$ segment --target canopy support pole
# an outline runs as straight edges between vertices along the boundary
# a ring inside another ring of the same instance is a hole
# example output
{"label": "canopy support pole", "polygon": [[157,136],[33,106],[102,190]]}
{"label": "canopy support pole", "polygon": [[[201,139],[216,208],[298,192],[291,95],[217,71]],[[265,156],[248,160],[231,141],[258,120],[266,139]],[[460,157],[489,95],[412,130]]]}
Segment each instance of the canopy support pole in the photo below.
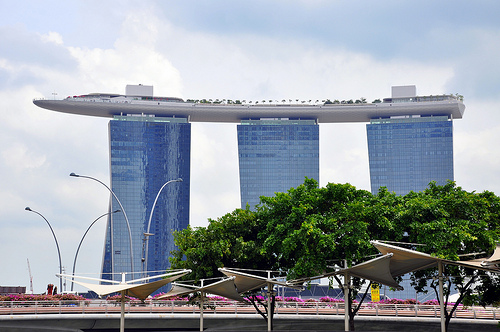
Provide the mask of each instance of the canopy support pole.
{"label": "canopy support pole", "polygon": [[349,293],[350,277],[348,273],[346,272],[344,276],[344,307],[345,315],[344,319],[345,325],[345,331],[349,331]]}
{"label": "canopy support pole", "polygon": [[204,320],[203,322],[204,316],[204,298],[205,294],[202,290],[201,294],[200,303],[200,331],[203,331],[204,327],[203,326]]}
{"label": "canopy support pole", "polygon": [[124,323],[125,305],[125,292],[123,291],[121,291],[121,308],[120,325],[120,332],[124,332]]}
{"label": "canopy support pole", "polygon": [[445,315],[444,311],[445,309],[444,300],[444,296],[443,277],[444,279],[443,272],[443,264],[441,260],[438,260],[438,272],[439,292],[440,315],[441,325],[441,332],[446,332],[445,321]]}
{"label": "canopy support pole", "polygon": [[[203,331],[204,327],[204,320],[203,322],[204,316],[203,317],[204,312],[204,302],[205,292],[203,291],[201,291],[200,306],[200,331]],[[204,279],[201,279],[201,286],[203,289],[204,285]]]}
{"label": "canopy support pole", "polygon": [[267,284],[268,292],[268,297],[267,302],[268,310],[268,331],[272,331],[272,314],[271,310],[272,310],[271,306],[272,300],[272,284],[268,282]]}

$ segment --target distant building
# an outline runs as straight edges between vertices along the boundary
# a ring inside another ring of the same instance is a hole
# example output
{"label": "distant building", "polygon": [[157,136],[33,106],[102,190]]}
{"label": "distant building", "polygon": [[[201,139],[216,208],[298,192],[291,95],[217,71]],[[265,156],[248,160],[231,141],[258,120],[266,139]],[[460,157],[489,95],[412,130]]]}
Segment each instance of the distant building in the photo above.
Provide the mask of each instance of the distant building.
{"label": "distant building", "polygon": [[242,120],[241,124],[237,126],[241,203],[241,207],[245,208],[246,204],[253,208],[258,204],[260,196],[274,196],[276,192],[284,192],[303,183],[306,177],[316,179],[319,183],[319,127],[315,120],[265,119],[267,120]]}
{"label": "distant building", "polygon": [[0,286],[0,295],[20,294],[25,294],[26,292],[26,286]]}
{"label": "distant building", "polygon": [[[174,250],[173,232],[186,228],[189,223],[190,161],[190,148],[191,126],[184,118],[118,116],[109,122],[111,187],[126,211],[132,233],[134,278],[139,278],[144,267],[144,271],[163,271],[170,266],[168,259],[170,251]],[[111,272],[116,280],[121,280],[119,273],[131,271],[130,244],[127,223],[122,213],[110,214],[107,227],[102,270],[102,278],[111,279]],[[151,223],[149,241],[146,261],[145,236],[149,219],[157,193],[166,182],[180,177],[183,181],[178,183],[171,183],[164,188],[158,197]],[[118,202],[112,198],[111,212],[120,208]],[[127,275],[128,280],[133,278]]]}
{"label": "distant building", "polygon": [[[438,185],[443,185],[449,180],[454,181],[453,154],[453,125],[451,116],[437,108],[433,114],[411,114],[372,119],[367,126],[367,133],[371,187],[372,193],[377,193],[380,187],[387,187],[389,191],[402,195],[406,194],[411,191],[419,192],[425,189],[431,181],[436,181]],[[393,97],[384,101],[396,106],[400,103],[419,102],[425,109],[425,103],[449,100],[450,96],[424,97],[416,97],[414,86],[412,90],[402,86],[403,91],[393,88]],[[394,95],[400,96],[395,99]]]}

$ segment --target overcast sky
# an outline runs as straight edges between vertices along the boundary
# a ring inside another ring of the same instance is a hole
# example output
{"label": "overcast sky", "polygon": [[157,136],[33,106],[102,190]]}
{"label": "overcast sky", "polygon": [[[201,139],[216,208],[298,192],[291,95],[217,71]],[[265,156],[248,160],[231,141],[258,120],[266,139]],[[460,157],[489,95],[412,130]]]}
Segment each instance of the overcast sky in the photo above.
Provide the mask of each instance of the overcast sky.
{"label": "overcast sky", "polygon": [[[88,175],[109,183],[108,119],[63,114],[38,108],[32,102],[32,98],[62,98],[71,95],[99,92],[125,93],[126,84],[154,85],[154,95],[188,98],[265,100],[354,99],[364,97],[368,101],[391,96],[391,86],[415,84],[419,95],[459,93],[464,96],[466,107],[464,118],[454,121],[455,182],[467,190],[500,192],[499,164],[500,118],[500,1],[340,1],[328,0],[238,1],[230,0],[134,1],[130,0],[110,1],[0,1],[0,286],[29,286],[28,258],[31,266],[35,294],[44,292],[48,283],[59,284],[55,275],[59,267],[55,244],[49,229],[41,217],[23,209],[28,206],[44,215],[51,223],[57,236],[65,269],[71,272],[76,247],[90,223],[107,211],[109,193],[96,182],[67,176],[72,172]],[[236,124],[192,124],[191,225],[205,226],[208,218],[216,218],[239,207],[239,189]],[[352,124],[321,124],[320,129],[320,184],[348,182],[360,189],[370,189],[365,123]],[[101,265],[105,223],[104,217],[90,231],[80,251],[76,274],[98,274]]]}

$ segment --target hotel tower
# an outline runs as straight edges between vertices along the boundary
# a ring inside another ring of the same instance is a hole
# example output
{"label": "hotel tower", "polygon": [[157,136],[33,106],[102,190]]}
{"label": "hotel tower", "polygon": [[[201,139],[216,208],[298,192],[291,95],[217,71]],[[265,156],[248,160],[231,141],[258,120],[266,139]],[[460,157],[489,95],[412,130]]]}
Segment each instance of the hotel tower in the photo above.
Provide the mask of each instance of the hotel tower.
{"label": "hotel tower", "polygon": [[[381,186],[400,194],[424,190],[431,180],[441,184],[453,179],[453,120],[462,118],[465,108],[460,98],[452,95],[417,96],[415,86],[392,87],[392,96],[376,103],[268,104],[232,103],[228,104],[185,101],[179,98],[154,97],[152,86],[127,85],[125,95],[98,93],[74,96],[61,100],[34,100],[35,105],[46,109],[67,113],[110,118],[109,133],[111,190],[121,202],[126,213],[113,213],[108,220],[102,267],[102,277],[120,280],[119,274],[125,272],[162,271],[169,267],[169,252],[174,249],[172,231],[184,229],[189,223],[190,154],[191,122],[228,122],[237,124],[237,132],[240,180],[241,207],[255,208],[260,196],[271,196],[303,183],[305,177],[319,179],[319,127],[321,123],[365,122],[367,127],[367,134],[371,191],[376,194]],[[115,198],[110,194],[110,212],[120,208]],[[182,182],[165,183],[180,178]]]}

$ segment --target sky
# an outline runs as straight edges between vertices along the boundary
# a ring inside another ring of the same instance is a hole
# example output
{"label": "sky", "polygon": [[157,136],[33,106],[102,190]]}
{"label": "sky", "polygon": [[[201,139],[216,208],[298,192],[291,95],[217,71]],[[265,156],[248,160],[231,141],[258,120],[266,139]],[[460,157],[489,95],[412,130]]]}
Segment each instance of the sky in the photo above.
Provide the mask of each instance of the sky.
{"label": "sky", "polygon": [[[43,215],[51,224],[57,237],[65,272],[71,272],[76,248],[88,226],[108,210],[109,192],[96,182],[68,176],[72,172],[94,177],[109,184],[108,119],[58,113],[36,107],[32,102],[34,98],[56,98],[96,92],[125,93],[126,84],[154,85],[154,95],[199,99],[292,100],[357,99],[363,96],[368,102],[391,96],[391,86],[416,85],[418,95],[463,94],[466,109],[463,119],[454,120],[454,172],[457,185],[468,191],[490,191],[500,194],[500,43],[500,1],[437,1],[353,0],[256,0],[252,1],[210,0],[155,1],[151,0],[21,1],[0,1],[0,191],[0,286],[25,286],[30,293],[29,263],[35,293],[45,292],[48,283],[60,284],[55,275],[59,270],[56,246],[49,228],[41,217],[24,209],[28,206]],[[194,226],[206,226],[209,218],[216,219],[240,206],[236,124],[192,123],[190,223]],[[348,183],[370,191],[366,123],[320,124],[320,186],[330,183]],[[76,274],[97,276],[101,266],[106,218],[101,218],[90,230],[81,247],[76,268]]]}

